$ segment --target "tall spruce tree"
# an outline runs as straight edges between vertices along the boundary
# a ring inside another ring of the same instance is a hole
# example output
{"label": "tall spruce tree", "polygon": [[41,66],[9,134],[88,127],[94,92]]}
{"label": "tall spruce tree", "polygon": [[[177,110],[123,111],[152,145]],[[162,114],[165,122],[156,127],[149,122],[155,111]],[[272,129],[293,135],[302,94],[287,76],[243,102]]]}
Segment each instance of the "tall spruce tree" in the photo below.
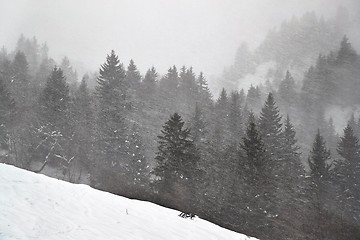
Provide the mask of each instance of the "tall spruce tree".
{"label": "tall spruce tree", "polygon": [[199,94],[198,98],[199,102],[201,102],[203,106],[207,106],[211,105],[212,101],[211,102],[212,97],[207,81],[203,73],[201,71],[196,80],[199,90]]}
{"label": "tall spruce tree", "polygon": [[12,63],[11,68],[12,72],[12,76],[10,84],[10,88],[13,95],[18,108],[19,108],[18,115],[19,119],[23,117],[25,112],[28,112],[29,108],[29,88],[30,84],[28,71],[29,67],[26,57],[24,53],[19,51],[16,54]]}
{"label": "tall spruce tree", "polygon": [[70,163],[74,157],[74,153],[72,150],[71,142],[73,135],[73,126],[70,120],[70,104],[69,87],[61,69],[55,67],[48,78],[45,86],[39,98],[39,110],[38,114],[39,118],[39,124],[35,130],[35,134],[37,138],[37,142],[33,142],[30,152],[32,153],[32,159],[43,160],[43,166],[38,171],[42,171],[47,164],[50,163],[54,166],[67,172]]}
{"label": "tall spruce tree", "polygon": [[126,75],[126,79],[127,83],[131,90],[136,91],[139,89],[141,80],[141,75],[137,67],[132,59],[131,59],[129,64],[127,68]]}
{"label": "tall spruce tree", "polygon": [[245,136],[243,138],[243,143],[241,146],[245,153],[246,164],[245,179],[246,184],[243,197],[244,205],[244,211],[246,212],[246,216],[243,221],[243,225],[247,232],[248,232],[259,237],[264,235],[268,230],[266,226],[268,226],[267,218],[271,212],[271,206],[269,205],[269,201],[267,193],[267,184],[268,178],[267,176],[265,148],[261,135],[256,125],[254,113],[250,113]]}
{"label": "tall spruce tree", "polygon": [[338,161],[335,168],[336,178],[336,182],[340,187],[340,204],[339,209],[343,209],[343,218],[347,224],[345,226],[347,230],[343,229],[348,234],[341,236],[349,239],[353,238],[360,233],[360,221],[358,217],[360,213],[360,209],[358,207],[360,200],[360,194],[358,188],[360,185],[360,148],[359,141],[349,123],[344,130],[344,134],[340,139],[337,150],[339,154],[342,158],[342,160]]}
{"label": "tall spruce tree", "polygon": [[75,161],[73,161],[73,165],[77,165],[77,169],[79,173],[77,177],[74,181],[81,179],[83,173],[89,172],[93,166],[93,156],[95,152],[94,149],[94,135],[95,127],[93,107],[91,94],[88,88],[87,83],[87,78],[84,76],[79,86],[75,93],[72,106],[72,117],[74,124],[74,130],[73,147],[75,148],[76,156]]}
{"label": "tall spruce tree", "polygon": [[100,68],[100,75],[97,80],[98,84],[96,87],[98,103],[99,107],[98,114],[97,134],[98,154],[97,172],[93,174],[95,178],[93,181],[97,181],[93,184],[100,184],[101,188],[112,189],[109,191],[118,191],[121,186],[121,182],[117,177],[121,172],[125,171],[125,160],[127,156],[125,144],[127,126],[125,121],[126,111],[128,104],[128,85],[125,80],[125,71],[117,56],[114,51],[111,51],[110,55],[107,56],[106,61]]}
{"label": "tall spruce tree", "polygon": [[286,74],[285,78],[282,80],[279,86],[278,94],[282,105],[286,111],[287,113],[290,109],[290,107],[294,106],[295,103],[297,103],[297,93],[295,87],[295,82],[289,71],[287,71]]}
{"label": "tall spruce tree", "polygon": [[142,95],[144,96],[145,94],[147,98],[149,98],[155,94],[157,87],[157,80],[158,74],[155,68],[153,67],[149,69],[148,69],[142,82],[141,83]]}
{"label": "tall spruce tree", "polygon": [[184,123],[180,115],[176,114],[171,115],[169,120],[166,122],[161,131],[162,135],[158,136],[159,140],[158,151],[156,155],[157,166],[155,168],[153,172],[157,177],[156,186],[162,199],[165,203],[182,210],[190,212],[194,210],[195,197],[197,181],[199,171],[198,168],[199,154],[190,136],[190,129],[184,128]]}
{"label": "tall spruce tree", "polygon": [[70,98],[69,93],[69,87],[63,74],[63,71],[59,68],[55,67],[48,78],[46,84],[40,97],[39,102],[40,118],[44,124],[49,124],[52,128],[63,132],[67,132],[68,123]]}
{"label": "tall spruce tree", "polygon": [[260,114],[259,123],[259,129],[262,135],[263,140],[268,153],[269,157],[276,159],[280,157],[281,146],[281,142],[282,126],[280,112],[277,106],[274,98],[272,93],[269,93],[266,101],[264,105]]}
{"label": "tall spruce tree", "polygon": [[313,205],[308,207],[313,211],[312,218],[307,221],[312,224],[310,226],[312,234],[318,239],[324,239],[325,233],[325,225],[327,221],[326,216],[326,201],[328,193],[329,181],[331,175],[330,171],[332,166],[329,164],[330,156],[330,151],[326,148],[324,139],[321,135],[318,129],[308,161],[310,169],[309,190],[308,197],[310,197],[310,203]]}

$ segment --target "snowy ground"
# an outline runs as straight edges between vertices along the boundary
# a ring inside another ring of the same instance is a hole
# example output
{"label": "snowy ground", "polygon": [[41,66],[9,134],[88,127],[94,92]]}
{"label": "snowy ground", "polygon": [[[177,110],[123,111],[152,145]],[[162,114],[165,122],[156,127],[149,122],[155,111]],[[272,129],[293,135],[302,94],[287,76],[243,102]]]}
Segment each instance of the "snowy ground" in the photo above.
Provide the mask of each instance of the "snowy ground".
{"label": "snowy ground", "polygon": [[199,240],[203,239],[210,240],[222,239],[227,240],[242,240],[255,239],[228,230],[198,218],[191,220],[178,217],[179,212],[147,202],[132,200],[96,190],[84,185],[76,185],[23,170],[0,163],[0,240],[20,239],[61,240],[72,239],[76,240],[115,239],[173,240],[184,239]]}

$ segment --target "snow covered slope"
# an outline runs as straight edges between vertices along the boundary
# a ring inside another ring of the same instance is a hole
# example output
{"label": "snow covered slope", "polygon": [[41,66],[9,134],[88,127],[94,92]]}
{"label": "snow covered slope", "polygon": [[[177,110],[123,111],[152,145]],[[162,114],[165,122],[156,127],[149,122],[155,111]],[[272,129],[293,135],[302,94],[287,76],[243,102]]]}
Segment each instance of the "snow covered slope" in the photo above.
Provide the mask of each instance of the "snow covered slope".
{"label": "snow covered slope", "polygon": [[20,239],[61,240],[72,239],[76,240],[115,239],[133,240],[131,239],[162,240],[188,239],[195,240],[214,240],[218,239],[235,240],[255,239],[228,230],[198,218],[191,220],[178,217],[179,212],[147,202],[132,200],[96,190],[84,185],[76,185],[30,172],[0,163],[0,240]]}

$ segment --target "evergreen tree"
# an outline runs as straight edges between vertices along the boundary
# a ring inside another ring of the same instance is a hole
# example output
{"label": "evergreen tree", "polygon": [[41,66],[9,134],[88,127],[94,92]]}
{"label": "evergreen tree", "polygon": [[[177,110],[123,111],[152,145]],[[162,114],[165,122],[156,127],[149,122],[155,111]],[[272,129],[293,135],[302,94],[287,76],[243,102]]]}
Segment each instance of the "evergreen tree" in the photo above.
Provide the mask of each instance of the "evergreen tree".
{"label": "evergreen tree", "polygon": [[125,71],[117,56],[113,50],[110,55],[107,56],[106,61],[100,68],[100,75],[97,80],[98,84],[96,88],[99,107],[98,114],[97,134],[98,152],[99,155],[95,174],[93,173],[94,179],[93,177],[94,184],[100,184],[100,186],[114,192],[118,192],[121,187],[121,183],[117,182],[116,176],[125,171],[126,158],[127,156],[125,144],[127,126],[125,120],[128,96],[127,94],[128,86],[125,80]]}
{"label": "evergreen tree", "polygon": [[72,89],[75,89],[78,81],[78,76],[76,70],[73,70],[73,68],[70,63],[70,60],[66,57],[64,57],[61,62],[60,68],[62,69],[64,76],[67,81],[67,82]]}
{"label": "evergreen tree", "polygon": [[339,209],[343,210],[343,218],[347,224],[343,228],[344,232],[347,232],[341,237],[345,237],[349,239],[354,238],[360,233],[359,231],[360,221],[358,218],[360,211],[360,209],[357,207],[360,201],[360,194],[358,188],[360,185],[360,148],[359,141],[349,123],[344,130],[344,135],[340,139],[337,150],[342,159],[343,160],[338,161],[335,170],[337,183],[340,187],[340,204]]}
{"label": "evergreen tree", "polygon": [[72,118],[74,122],[74,135],[72,143],[74,148],[75,148],[76,156],[73,162],[73,165],[77,165],[76,169],[79,173],[77,179],[73,179],[75,182],[81,179],[83,172],[89,172],[93,166],[92,157],[95,153],[94,148],[94,134],[95,126],[93,109],[92,102],[92,98],[89,91],[87,84],[87,80],[85,75],[74,95],[73,103],[72,108]]}
{"label": "evergreen tree", "polygon": [[244,191],[243,200],[245,204],[243,206],[246,213],[243,224],[247,232],[251,233],[260,237],[267,233],[270,234],[266,226],[268,226],[267,217],[272,217],[271,212],[272,212],[267,193],[267,183],[268,179],[266,171],[266,157],[264,144],[259,131],[257,128],[255,121],[255,117],[252,112],[250,114],[245,136],[243,138],[243,143],[241,146],[245,153],[246,165],[245,176],[246,188]]}
{"label": "evergreen tree", "polygon": [[327,192],[330,176],[330,172],[331,166],[328,162],[330,159],[330,151],[326,149],[325,142],[318,129],[308,161],[310,169],[309,190],[309,194],[311,206],[308,207],[313,211],[312,219],[309,219],[307,224],[311,224],[310,228],[313,234],[315,235],[316,239],[325,239],[324,235],[325,233],[325,225],[328,220],[326,217],[326,201],[328,193]]}
{"label": "evergreen tree", "polygon": [[330,166],[328,162],[330,158],[330,151],[327,150],[325,145],[325,141],[321,135],[319,129],[318,132],[315,138],[308,162],[310,167],[311,172],[311,176],[313,177],[315,181],[319,183],[324,179],[328,178],[329,176]]}
{"label": "evergreen tree", "polygon": [[29,84],[28,65],[29,67],[25,54],[22,52],[17,52],[11,66],[12,72],[12,76],[10,86],[11,91],[14,97],[16,103],[19,109],[21,114],[25,111],[28,110],[29,105]]}
{"label": "evergreen tree", "polygon": [[204,76],[203,72],[200,72],[197,79],[196,80],[199,90],[199,98],[202,105],[209,105],[211,102],[212,96],[210,90],[208,86],[208,84]]}
{"label": "evergreen tree", "polygon": [[126,72],[126,80],[128,85],[133,91],[137,91],[139,88],[141,80],[141,75],[137,67],[132,59],[131,59]]}
{"label": "evergreen tree", "polygon": [[285,79],[281,81],[280,85],[279,86],[278,94],[283,106],[285,107],[284,109],[288,112],[290,107],[292,107],[297,101],[296,97],[297,95],[295,87],[295,82],[289,71],[287,71],[286,74]]}
{"label": "evergreen tree", "polygon": [[153,172],[157,177],[156,186],[159,191],[160,196],[169,204],[171,204],[169,201],[173,202],[176,207],[182,210],[186,210],[190,212],[194,210],[193,205],[195,201],[196,183],[197,185],[199,171],[198,168],[199,155],[193,141],[190,136],[190,130],[186,128],[183,128],[184,124],[180,115],[174,113],[163,127],[162,133],[159,137],[158,135],[159,141],[158,151],[156,155],[157,166],[155,168]]}
{"label": "evergreen tree", "polygon": [[157,73],[155,68],[153,67],[149,69],[148,69],[142,82],[141,81],[142,96],[145,96],[146,98],[147,99],[151,99],[149,98],[154,97],[157,87],[157,81],[158,73]]}
{"label": "evergreen tree", "polygon": [[62,169],[65,176],[69,169],[69,165],[74,158],[74,154],[72,147],[73,127],[70,116],[70,102],[69,89],[61,69],[55,67],[48,79],[39,99],[39,110],[38,114],[39,118],[39,123],[34,133],[36,140],[30,148],[31,160],[39,159],[43,161],[43,166],[37,171],[39,172],[43,170],[45,166],[49,163],[54,166]]}
{"label": "evergreen tree", "polygon": [[123,192],[132,197],[141,198],[146,190],[146,186],[149,178],[148,179],[149,171],[149,167],[145,155],[145,151],[144,153],[145,148],[141,136],[139,127],[135,123],[127,134],[126,142],[127,144],[127,162],[125,165],[126,170],[125,177],[127,180],[126,184],[128,188],[127,191]]}
{"label": "evergreen tree", "polygon": [[282,126],[280,112],[277,106],[272,93],[269,93],[266,101],[261,111],[259,121],[259,128],[267,150],[269,157],[272,157],[273,159],[277,159],[280,157],[281,143],[281,138]]}
{"label": "evergreen tree", "polygon": [[46,124],[50,124],[52,128],[58,130],[62,132],[66,132],[68,126],[69,106],[70,102],[69,89],[68,85],[61,69],[55,67],[48,78],[45,86],[39,100],[40,113],[40,117],[42,121]]}
{"label": "evergreen tree", "polygon": [[179,85],[179,77],[178,72],[176,66],[171,67],[173,68],[169,68],[168,73],[162,78],[160,82],[160,86],[161,90],[163,93],[168,91],[171,93],[177,92],[176,91]]}
{"label": "evergreen tree", "polygon": [[338,52],[337,59],[337,63],[342,64],[351,64],[355,62],[358,58],[356,51],[353,48],[346,35],[345,35],[342,40],[340,45],[340,49]]}
{"label": "evergreen tree", "polygon": [[249,176],[251,180],[254,180],[256,175],[260,175],[264,174],[265,168],[265,149],[264,144],[259,131],[257,128],[255,121],[255,117],[253,113],[250,113],[248,124],[245,137],[243,139],[243,143],[242,147],[246,154],[249,167],[250,174]]}
{"label": "evergreen tree", "polygon": [[255,88],[253,85],[251,85],[248,91],[246,99],[246,104],[248,105],[249,109],[251,109],[255,111],[257,111],[260,109],[261,103],[260,105],[261,99],[261,95],[260,88],[258,87]]}

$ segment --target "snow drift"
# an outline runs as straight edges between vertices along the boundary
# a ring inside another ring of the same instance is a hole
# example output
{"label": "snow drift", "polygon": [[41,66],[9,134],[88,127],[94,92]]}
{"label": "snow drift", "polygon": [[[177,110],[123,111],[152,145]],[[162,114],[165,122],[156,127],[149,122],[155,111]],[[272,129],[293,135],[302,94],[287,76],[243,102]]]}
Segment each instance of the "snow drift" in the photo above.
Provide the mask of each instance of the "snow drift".
{"label": "snow drift", "polygon": [[79,240],[98,239],[125,239],[168,240],[183,239],[202,240],[231,239],[235,240],[255,239],[220,227],[204,220],[197,218],[193,220],[180,218],[177,211],[169,209],[147,202],[132,200],[96,190],[86,185],[76,185],[30,172],[0,163],[0,240],[21,239],[35,239],[58,240],[73,239]]}

